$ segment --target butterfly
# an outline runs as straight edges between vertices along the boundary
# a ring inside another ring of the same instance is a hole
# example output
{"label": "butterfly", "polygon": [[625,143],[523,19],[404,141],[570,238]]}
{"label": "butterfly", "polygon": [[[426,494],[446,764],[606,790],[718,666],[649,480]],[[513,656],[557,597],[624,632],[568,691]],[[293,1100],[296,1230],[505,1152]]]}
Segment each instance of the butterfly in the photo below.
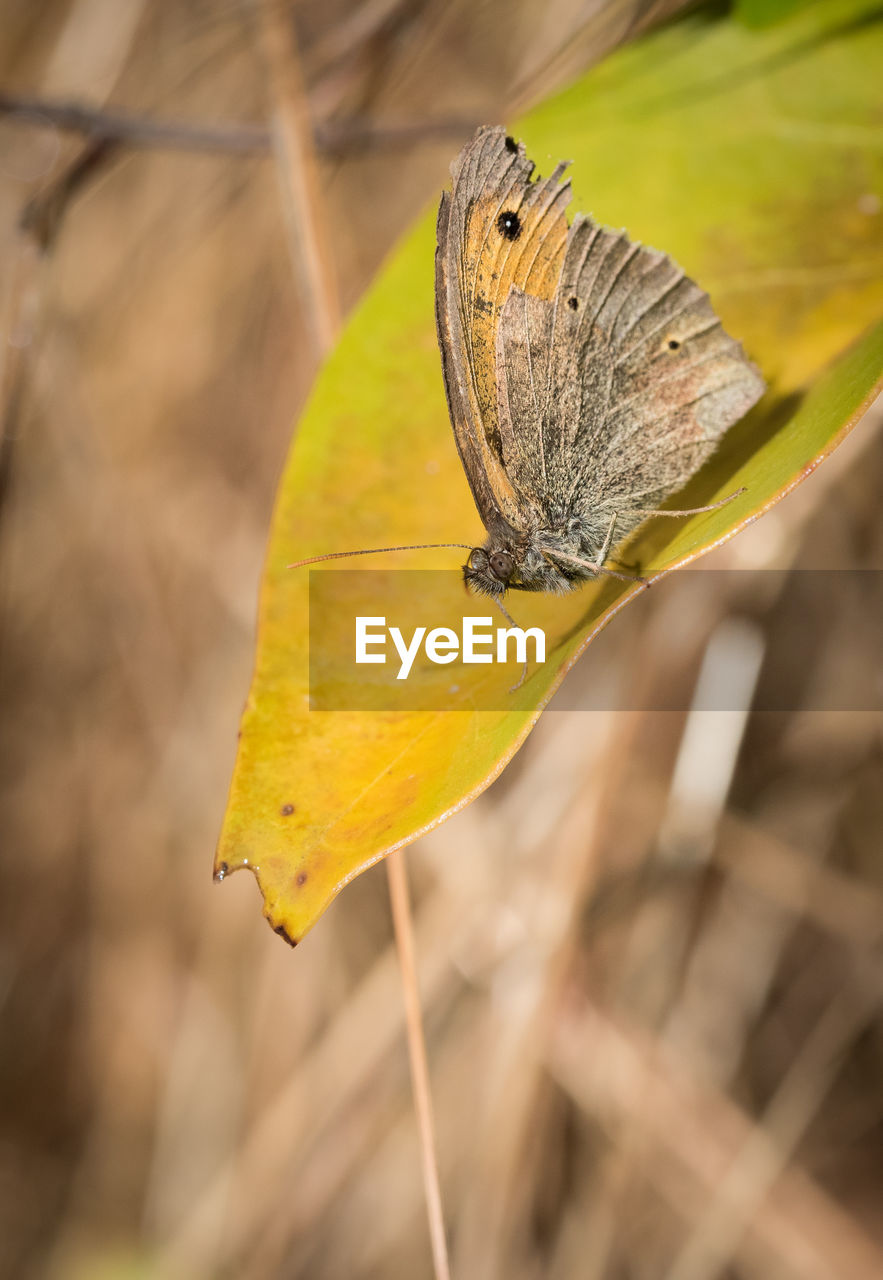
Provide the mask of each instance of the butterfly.
{"label": "butterfly", "polygon": [[611,546],[623,541],[708,459],[724,432],[750,409],[766,389],[758,370],[722,327],[706,295],[669,257],[579,214],[566,223],[571,191],[561,163],[547,180],[532,180],[534,165],[502,127],[480,128],[452,166],[453,188],[441,197],[437,226],[436,318],[449,411],[460,456],[488,539],[482,547],[472,549],[463,573],[470,588],[498,598],[509,589],[565,592],[603,571]]}
{"label": "butterfly", "polygon": [[567,224],[571,186],[560,163],[547,180],[533,179],[534,165],[503,127],[481,127],[452,164],[452,187],[441,196],[437,225],[435,309],[445,391],[457,447],[488,540],[480,547],[451,543],[331,553],[298,563],[386,551],[448,546],[470,551],[463,573],[468,587],[501,601],[507,590],[564,592],[601,573],[624,576],[606,566],[610,551],[650,515],[689,515],[721,505],[675,512],[658,509],[709,458],[723,434],[755,404],[765,390],[764,381],[737,341],[726,334],[706,295],[669,257],[579,213]]}

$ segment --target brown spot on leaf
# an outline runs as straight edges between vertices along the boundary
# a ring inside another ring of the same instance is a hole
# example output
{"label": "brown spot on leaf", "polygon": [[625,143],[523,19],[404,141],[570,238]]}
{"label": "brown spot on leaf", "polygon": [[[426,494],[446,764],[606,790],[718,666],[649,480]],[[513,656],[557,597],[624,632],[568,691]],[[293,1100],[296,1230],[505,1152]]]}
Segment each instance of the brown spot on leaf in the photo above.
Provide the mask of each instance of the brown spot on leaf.
{"label": "brown spot on leaf", "polygon": [[291,816],[295,811],[295,804],[287,803],[281,806],[279,811],[282,816]]}
{"label": "brown spot on leaf", "polygon": [[220,863],[218,867],[215,870],[213,878],[216,883],[221,883],[229,872],[229,864],[225,861]]}
{"label": "brown spot on leaf", "polygon": [[276,925],[278,926],[273,926],[274,932],[282,937],[291,947],[295,947],[297,944],[296,940],[292,939],[283,925]]}
{"label": "brown spot on leaf", "polygon": [[296,878],[296,882],[298,886],[302,886],[308,879],[308,875],[306,871],[302,871],[297,874]]}

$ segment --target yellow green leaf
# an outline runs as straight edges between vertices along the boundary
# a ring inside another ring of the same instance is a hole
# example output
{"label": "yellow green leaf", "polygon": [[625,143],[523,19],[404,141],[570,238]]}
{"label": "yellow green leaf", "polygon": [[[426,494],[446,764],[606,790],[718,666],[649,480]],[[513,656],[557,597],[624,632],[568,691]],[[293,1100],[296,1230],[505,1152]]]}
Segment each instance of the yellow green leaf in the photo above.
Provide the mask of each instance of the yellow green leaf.
{"label": "yellow green leaf", "polygon": [[[821,0],[762,28],[700,13],[622,51],[512,128],[544,173],[562,156],[573,160],[574,206],[669,253],[708,290],[726,328],[741,339],[768,379],[769,392],[677,503],[711,502],[745,485],[745,493],[720,510],[684,521],[651,521],[627,552],[649,578],[657,577],[726,539],[778,500],[833,448],[877,392],[883,376],[883,161],[879,75],[883,59],[883,28],[871,0]],[[293,942],[301,938],[348,880],[469,802],[496,777],[528,734],[542,707],[591,638],[637,589],[609,579],[565,598],[537,599],[536,608],[553,635],[547,660],[499,710],[475,710],[468,678],[445,711],[312,711],[308,675],[308,573],[285,566],[311,554],[404,542],[482,542],[483,536],[448,424],[433,319],[434,213],[429,213],[395,253],[352,318],[321,374],[302,419],[277,499],[261,596],[257,657],[216,864],[217,875],[248,865],[257,876],[270,923]],[[435,551],[390,556],[395,567],[451,568],[459,553]]]}

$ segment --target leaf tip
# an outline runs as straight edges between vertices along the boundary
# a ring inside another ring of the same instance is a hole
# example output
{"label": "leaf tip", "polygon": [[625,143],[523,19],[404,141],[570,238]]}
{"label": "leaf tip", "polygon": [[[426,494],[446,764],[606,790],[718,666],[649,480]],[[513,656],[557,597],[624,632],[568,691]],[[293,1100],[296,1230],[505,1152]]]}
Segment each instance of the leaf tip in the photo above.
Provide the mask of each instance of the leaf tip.
{"label": "leaf tip", "polygon": [[297,947],[298,939],[292,938],[283,924],[274,925],[268,916],[268,921],[276,934],[280,935],[292,948]]}

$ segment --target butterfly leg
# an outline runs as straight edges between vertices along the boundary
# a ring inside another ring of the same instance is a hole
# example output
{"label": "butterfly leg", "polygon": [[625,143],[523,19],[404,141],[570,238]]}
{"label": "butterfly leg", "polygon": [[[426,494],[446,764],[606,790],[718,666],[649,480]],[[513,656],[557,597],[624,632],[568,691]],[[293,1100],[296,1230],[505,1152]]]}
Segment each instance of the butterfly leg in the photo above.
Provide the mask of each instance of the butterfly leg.
{"label": "butterfly leg", "polygon": [[726,505],[747,491],[747,487],[743,486],[726,497],[715,503],[688,509],[668,510],[634,508],[633,515],[647,516],[682,517],[714,511]]}
{"label": "butterfly leg", "polygon": [[[516,683],[507,691],[511,694],[518,690],[522,685],[527,677],[528,669],[528,664],[525,658],[520,676]],[[511,628],[515,628],[517,624],[503,605],[501,599],[495,598],[494,602]]]}
{"label": "butterfly leg", "polygon": [[594,572],[601,572],[605,564],[609,554],[613,539],[614,532],[618,516],[615,512],[612,517],[600,551],[596,560],[593,564]]}

